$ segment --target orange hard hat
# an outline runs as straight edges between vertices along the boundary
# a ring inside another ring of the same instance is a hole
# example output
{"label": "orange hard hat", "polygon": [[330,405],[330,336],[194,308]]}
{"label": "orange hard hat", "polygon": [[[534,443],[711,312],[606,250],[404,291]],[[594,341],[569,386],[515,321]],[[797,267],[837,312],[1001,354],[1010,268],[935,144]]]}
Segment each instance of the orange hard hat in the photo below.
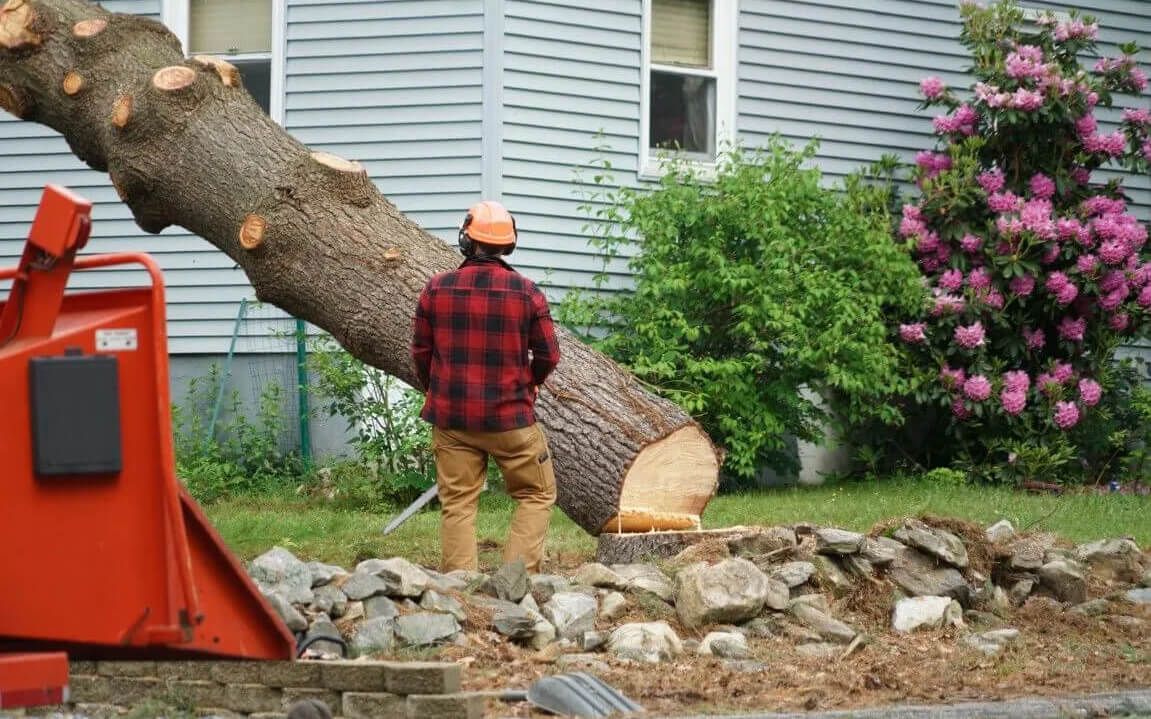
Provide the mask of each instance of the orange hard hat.
{"label": "orange hard hat", "polygon": [[466,234],[472,241],[497,246],[507,246],[516,244],[517,234],[514,218],[501,203],[494,201],[482,201],[470,207],[461,229],[461,234]]}

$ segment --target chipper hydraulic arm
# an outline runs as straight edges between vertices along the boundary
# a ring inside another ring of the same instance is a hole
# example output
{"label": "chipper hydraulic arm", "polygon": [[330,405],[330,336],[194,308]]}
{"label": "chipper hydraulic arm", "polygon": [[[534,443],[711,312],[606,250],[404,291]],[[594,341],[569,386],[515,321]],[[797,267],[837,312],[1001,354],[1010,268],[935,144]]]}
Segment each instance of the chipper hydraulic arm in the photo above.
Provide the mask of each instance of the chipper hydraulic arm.
{"label": "chipper hydraulic arm", "polygon": [[[219,658],[286,659],[293,657],[295,640],[176,478],[171,428],[164,287],[159,266],[145,254],[116,254],[75,257],[89,237],[91,204],[61,187],[47,187],[18,267],[0,270],[0,283],[11,282],[7,301],[0,305],[0,708],[61,702],[66,692],[67,659],[198,659]],[[71,274],[103,269],[101,286],[130,277],[148,278],[150,285],[65,292]]]}

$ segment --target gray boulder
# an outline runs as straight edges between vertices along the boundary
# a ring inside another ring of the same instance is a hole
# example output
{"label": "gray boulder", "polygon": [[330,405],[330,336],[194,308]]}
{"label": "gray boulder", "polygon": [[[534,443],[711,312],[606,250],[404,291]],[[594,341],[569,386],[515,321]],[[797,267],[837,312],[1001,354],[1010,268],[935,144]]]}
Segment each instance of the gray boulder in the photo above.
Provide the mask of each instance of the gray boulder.
{"label": "gray boulder", "polygon": [[944,596],[918,596],[898,600],[893,610],[892,627],[896,632],[909,633],[921,628],[935,629],[948,624],[962,627],[962,608],[953,598]]}
{"label": "gray boulder", "polygon": [[683,652],[683,644],[673,629],[664,621],[626,624],[613,631],[608,641],[608,651],[613,654],[622,658],[653,664],[670,660]]}
{"label": "gray boulder", "polygon": [[746,659],[749,655],[749,649],[746,637],[738,632],[711,632],[704,637],[697,651],[700,655],[711,655],[722,658],[735,659]]}
{"label": "gray boulder", "polygon": [[1030,577],[1023,577],[1016,580],[1008,590],[1008,594],[1012,602],[1020,605],[1024,603],[1034,590],[1034,588],[1037,583],[1037,579]]}
{"label": "gray boulder", "polygon": [[948,566],[937,566],[935,560],[914,548],[904,547],[897,556],[888,569],[888,577],[906,593],[912,596],[949,596],[965,604],[969,601],[970,589],[961,573],[955,568]]}
{"label": "gray boulder", "polygon": [[346,596],[353,601],[360,601],[373,596],[387,594],[390,588],[389,583],[372,573],[363,572],[358,569],[340,587]]}
{"label": "gray boulder", "polygon": [[575,583],[585,585],[616,590],[623,590],[626,586],[626,581],[615,572],[601,563],[593,562],[581,565],[574,576]]}
{"label": "gray boulder", "polygon": [[340,588],[329,584],[315,589],[312,603],[309,608],[313,611],[327,614],[333,618],[339,618],[345,613],[349,599]]}
{"label": "gray boulder", "polygon": [[767,593],[765,599],[765,606],[776,611],[782,611],[786,610],[790,601],[790,591],[786,584],[773,578],[769,577],[767,583]]}
{"label": "gray boulder", "polygon": [[604,597],[600,605],[599,617],[609,622],[614,621],[619,618],[626,612],[628,605],[628,600],[624,595],[618,592],[611,592]]}
{"label": "gray boulder", "polygon": [[312,574],[307,565],[286,549],[277,546],[254,559],[249,566],[249,573],[259,588],[267,594],[276,593],[292,604],[309,604],[313,601],[312,582]]}
{"label": "gray boulder", "polygon": [[750,558],[767,554],[784,548],[797,546],[797,538],[794,530],[788,527],[771,527],[738,536],[728,540],[727,544],[730,554],[735,557]]}
{"label": "gray boulder", "polygon": [[844,651],[842,646],[836,644],[823,642],[816,642],[802,644],[796,647],[796,652],[809,658],[822,659],[829,659],[837,657]]}
{"label": "gray boulder", "polygon": [[840,560],[849,574],[861,578],[871,578],[874,574],[874,568],[871,562],[859,555],[843,555]]}
{"label": "gray boulder", "polygon": [[859,555],[868,561],[874,566],[889,566],[906,547],[900,542],[887,536],[865,537]]}
{"label": "gray boulder", "polygon": [[[342,646],[335,640],[342,640],[339,629],[325,616],[321,616],[313,621],[305,636],[305,640],[308,644],[308,650],[339,656],[343,655]],[[324,638],[330,639],[334,641],[325,641]]]}
{"label": "gray boulder", "polygon": [[1042,585],[1048,589],[1061,601],[1073,604],[1081,604],[1087,600],[1087,581],[1078,564],[1067,560],[1057,560],[1044,565],[1038,570]]}
{"label": "gray boulder", "polygon": [[814,578],[819,587],[832,591],[838,594],[849,591],[855,584],[834,557],[823,555],[817,555],[810,560],[815,568]]}
{"label": "gray boulder", "polygon": [[430,570],[424,569],[430,580],[428,587],[432,590],[445,594],[452,592],[464,592],[468,590],[469,584],[462,576],[453,576]]}
{"label": "gray boulder", "polygon": [[814,531],[816,542],[817,553],[825,554],[842,555],[859,553],[865,536],[859,533],[833,528],[821,528]]}
{"label": "gray boulder", "polygon": [[793,603],[789,609],[796,618],[805,625],[819,634],[821,638],[844,644],[850,643],[856,636],[858,632],[846,624],[805,603]]}
{"label": "gray boulder", "polygon": [[1077,546],[1072,555],[1074,559],[1091,567],[1092,571],[1107,577],[1112,577],[1123,582],[1135,583],[1141,580],[1143,572],[1140,547],[1131,539],[1112,539],[1093,542]]}
{"label": "gray boulder", "polygon": [[682,570],[677,577],[676,609],[679,617],[685,626],[693,628],[708,624],[726,622],[737,623],[751,619],[761,612],[768,598],[770,590],[768,577],[748,560],[735,558],[725,560],[710,566],[704,563],[697,563]]}
{"label": "gray boulder", "polygon": [[313,561],[306,564],[311,576],[311,580],[313,588],[328,584],[335,578],[342,575],[349,574],[346,570],[339,566],[321,563],[322,562]]}
{"label": "gray boulder", "polygon": [[1012,628],[1004,628],[966,636],[962,641],[967,645],[987,655],[994,655],[999,653],[1004,646],[1018,639],[1020,634],[1019,630]]}
{"label": "gray boulder", "polygon": [[375,653],[387,653],[392,651],[395,645],[395,636],[396,620],[389,617],[378,617],[366,620],[359,625],[351,640],[349,648],[354,655],[361,655]]}
{"label": "gray boulder", "polygon": [[553,595],[541,608],[541,614],[555,627],[558,638],[575,640],[585,632],[593,629],[599,606],[595,598],[579,592],[560,592]]}
{"label": "gray boulder", "polygon": [[582,652],[592,652],[597,651],[605,645],[609,637],[608,633],[600,631],[586,631],[579,639],[578,644]]}
{"label": "gray boulder", "polygon": [[479,606],[492,611],[491,626],[496,632],[511,639],[522,640],[532,639],[536,631],[536,624],[541,619],[520,605],[502,600],[492,599],[484,602]]}
{"label": "gray boulder", "polygon": [[806,582],[812,577],[816,570],[815,565],[810,562],[800,561],[794,561],[782,564],[775,568],[770,572],[769,577],[781,582],[789,588],[794,588]]}
{"label": "gray boulder", "polygon": [[1124,593],[1124,598],[1129,602],[1141,605],[1147,605],[1151,604],[1151,588],[1137,588],[1131,589]]}
{"label": "gray boulder", "polygon": [[421,568],[405,559],[398,557],[387,559],[371,559],[360,563],[356,568],[356,572],[375,575],[386,583],[387,589],[386,594],[393,597],[400,597],[419,598],[432,582],[431,577]]}
{"label": "gray boulder", "polygon": [[813,607],[826,614],[830,612],[830,605],[825,595],[821,594],[802,594],[790,600],[786,608],[790,609],[792,603],[800,603]]}
{"label": "gray boulder", "polygon": [[381,594],[363,600],[363,608],[365,617],[369,619],[381,617],[386,618],[394,618],[400,615],[399,609],[394,601],[387,597]]}
{"label": "gray boulder", "polygon": [[467,613],[463,604],[453,597],[441,594],[433,589],[425,591],[419,603],[419,607],[427,611],[451,614],[460,622],[466,621]]}
{"label": "gray boulder", "polygon": [[1015,537],[1015,529],[1010,521],[1003,519],[988,527],[985,531],[985,536],[988,542],[995,544],[999,544],[1009,541]]}
{"label": "gray boulder", "polygon": [[304,631],[308,626],[306,618],[280,593],[274,591],[264,595],[276,612],[284,622],[288,629],[294,632]]}
{"label": "gray boulder", "polygon": [[555,593],[568,590],[572,583],[567,579],[558,575],[544,574],[538,574],[529,576],[530,592],[537,602],[541,605],[549,600]]}
{"label": "gray boulder", "polygon": [[1047,548],[1037,542],[1024,540],[1013,545],[1009,565],[1012,570],[1029,571],[1036,570],[1044,564]]}
{"label": "gray boulder", "polygon": [[1068,611],[1086,616],[1101,616],[1108,613],[1111,609],[1111,602],[1105,598],[1098,598],[1093,600],[1089,600],[1073,607]]}
{"label": "gray boulder", "polygon": [[669,602],[673,599],[675,590],[672,581],[654,565],[634,563],[636,564],[619,564],[613,565],[609,568],[625,582],[623,589],[630,591],[643,591],[653,594],[663,600]]}
{"label": "gray boulder", "polygon": [[932,527],[916,519],[907,519],[904,523],[894,534],[895,539],[907,545],[919,549],[925,553],[960,569],[967,567],[969,562],[966,549],[962,541],[953,534],[944,530]]}
{"label": "gray boulder", "polygon": [[460,631],[460,625],[452,615],[426,612],[416,613],[395,618],[395,633],[398,639],[405,645],[414,647],[448,643],[454,640]]}
{"label": "gray boulder", "polygon": [[589,653],[578,653],[574,654],[565,654],[556,659],[555,664],[560,670],[590,672],[596,674],[604,674],[610,671],[610,666],[596,655]]}
{"label": "gray boulder", "polygon": [[502,565],[492,576],[484,588],[485,592],[499,599],[516,603],[520,602],[531,589],[531,585],[526,567],[522,559]]}
{"label": "gray boulder", "polygon": [[1148,569],[1143,575],[1140,581],[1140,585],[1143,587],[1151,588],[1151,569]]}

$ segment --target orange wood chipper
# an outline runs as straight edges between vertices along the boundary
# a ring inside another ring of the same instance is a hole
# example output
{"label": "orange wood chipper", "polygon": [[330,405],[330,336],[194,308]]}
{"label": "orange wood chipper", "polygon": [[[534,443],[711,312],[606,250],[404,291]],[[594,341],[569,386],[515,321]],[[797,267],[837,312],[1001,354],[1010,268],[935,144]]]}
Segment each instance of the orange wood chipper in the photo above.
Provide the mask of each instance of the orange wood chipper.
{"label": "orange wood chipper", "polygon": [[[11,281],[7,302],[0,304],[0,709],[65,702],[68,659],[291,659],[296,641],[177,479],[171,429],[164,287],[159,266],[145,254],[116,254],[75,257],[87,242],[91,225],[91,203],[62,188],[49,185],[45,190],[18,267],[0,270],[0,281]],[[142,266],[151,286],[64,292],[72,272]]]}

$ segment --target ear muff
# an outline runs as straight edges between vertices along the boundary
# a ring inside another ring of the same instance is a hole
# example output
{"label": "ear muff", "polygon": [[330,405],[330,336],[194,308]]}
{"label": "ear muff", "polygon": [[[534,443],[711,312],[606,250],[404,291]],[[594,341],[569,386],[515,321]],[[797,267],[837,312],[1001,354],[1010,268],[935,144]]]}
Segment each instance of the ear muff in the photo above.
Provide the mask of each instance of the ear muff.
{"label": "ear muff", "polygon": [[473,220],[473,216],[469,212],[466,216],[460,228],[458,236],[458,245],[461,252],[465,257],[470,257],[474,255],[475,251],[475,244],[467,233],[467,229]]}
{"label": "ear muff", "polygon": [[518,242],[518,230],[516,224],[515,216],[509,213],[511,219],[513,231],[513,243],[509,246],[503,254],[506,256],[510,256],[514,251]]}

